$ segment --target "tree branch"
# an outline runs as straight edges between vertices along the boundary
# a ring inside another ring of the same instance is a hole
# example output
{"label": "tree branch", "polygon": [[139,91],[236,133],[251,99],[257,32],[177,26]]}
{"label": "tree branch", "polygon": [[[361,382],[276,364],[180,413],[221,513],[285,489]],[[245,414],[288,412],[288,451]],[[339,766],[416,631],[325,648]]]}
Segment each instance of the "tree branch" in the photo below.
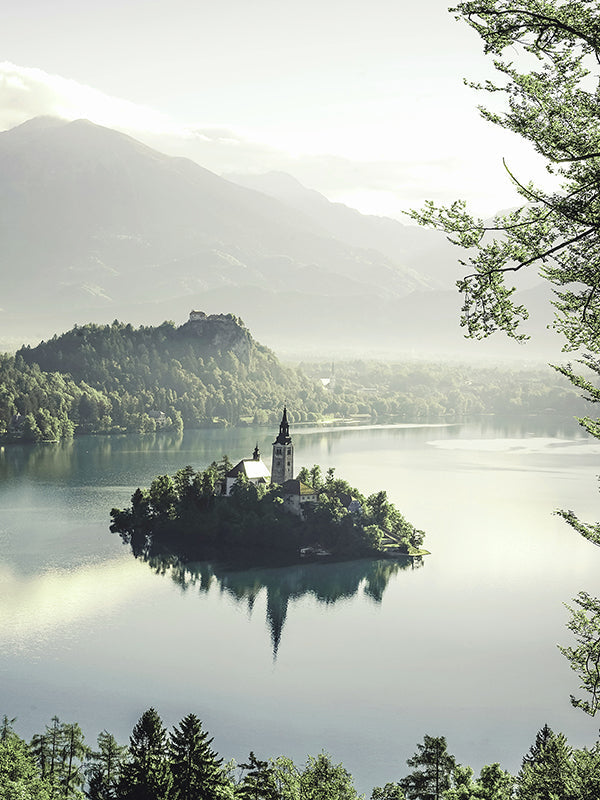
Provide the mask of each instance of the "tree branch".
{"label": "tree branch", "polygon": [[472,273],[463,277],[462,281],[466,281],[471,278],[476,278],[480,279],[484,276],[488,276],[495,273],[503,273],[512,271],[516,272],[523,268],[538,260],[544,260],[549,256],[554,253],[579,241],[592,233],[596,232],[596,228],[591,228],[572,238],[559,244],[540,254],[536,255],[529,259],[513,267],[505,267],[491,268],[481,272]]}

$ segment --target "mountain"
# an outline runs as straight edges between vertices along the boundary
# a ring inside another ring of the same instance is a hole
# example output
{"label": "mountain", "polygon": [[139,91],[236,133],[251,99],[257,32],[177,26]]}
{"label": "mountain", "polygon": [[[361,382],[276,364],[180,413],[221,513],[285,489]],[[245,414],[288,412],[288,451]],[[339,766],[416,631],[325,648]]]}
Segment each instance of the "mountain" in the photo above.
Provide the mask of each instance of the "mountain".
{"label": "mountain", "polygon": [[259,338],[273,349],[366,352],[446,351],[464,348],[455,310],[444,303],[450,297],[459,305],[452,281],[441,279],[443,269],[456,260],[443,236],[382,218],[370,217],[330,201],[279,174],[247,187],[218,176],[187,159],[166,156],[121,133],[81,120],[70,122],[42,116],[0,134],[0,193],[3,211],[0,221],[0,341],[21,337],[31,342],[76,323],[103,322],[118,318],[146,324],[184,318],[192,308],[241,316]]}
{"label": "mountain", "polygon": [[225,174],[226,178],[238,184],[263,193],[277,199],[316,222],[331,235],[358,248],[378,251],[395,263],[411,265],[431,288],[442,290],[453,289],[456,281],[462,273],[456,257],[456,249],[448,241],[444,233],[412,225],[405,225],[397,220],[380,216],[366,215],[341,203],[334,203],[315,190],[306,188],[292,176],[282,172],[274,171],[261,174]]}

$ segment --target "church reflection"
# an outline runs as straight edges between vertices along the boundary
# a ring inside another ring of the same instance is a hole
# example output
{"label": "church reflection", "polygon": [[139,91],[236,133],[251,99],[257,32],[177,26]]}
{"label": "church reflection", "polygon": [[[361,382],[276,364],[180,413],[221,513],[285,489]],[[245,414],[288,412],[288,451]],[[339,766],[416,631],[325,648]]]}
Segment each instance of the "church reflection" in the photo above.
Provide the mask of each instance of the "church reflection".
{"label": "church reflection", "polygon": [[152,556],[142,556],[157,574],[169,575],[174,582],[184,590],[196,589],[201,593],[206,593],[215,588],[246,607],[251,612],[260,593],[266,590],[266,619],[269,626],[274,660],[277,656],[290,603],[310,595],[323,605],[328,606],[362,592],[376,603],[381,603],[385,589],[392,578],[401,571],[423,567],[423,558],[405,558],[378,560],[366,559],[332,563],[311,563],[282,567],[255,567],[248,569],[237,569],[206,562],[185,563],[173,556]]}

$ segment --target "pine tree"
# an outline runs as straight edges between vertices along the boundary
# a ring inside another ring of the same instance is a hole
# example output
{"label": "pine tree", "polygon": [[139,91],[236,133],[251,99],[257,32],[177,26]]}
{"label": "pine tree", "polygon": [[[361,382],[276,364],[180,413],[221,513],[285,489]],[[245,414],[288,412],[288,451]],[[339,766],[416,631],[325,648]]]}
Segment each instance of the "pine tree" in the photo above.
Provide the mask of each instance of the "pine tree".
{"label": "pine tree", "polygon": [[122,764],[126,754],[127,748],[118,744],[114,736],[105,730],[98,735],[98,751],[91,752],[89,756],[89,765],[87,771],[87,775],[89,783],[88,796],[91,800],[112,800],[117,797],[117,788]]}
{"label": "pine tree", "polygon": [[450,779],[456,764],[455,758],[447,752],[446,737],[432,737],[425,734],[423,743],[417,745],[418,752],[411,758],[406,761],[409,766],[419,768],[399,782],[409,800],[440,800],[444,792],[450,788]]}
{"label": "pine tree", "polygon": [[175,726],[170,736],[169,746],[171,770],[173,778],[172,799],[177,800],[220,800],[231,795],[230,784],[222,768],[222,760],[210,746],[213,740],[202,728],[201,722],[195,714],[188,714],[180,723],[179,727]]}
{"label": "pine tree", "polygon": [[167,733],[157,712],[151,707],[142,716],[133,728],[129,746],[129,760],[124,763],[121,772],[118,795],[121,800],[165,800],[169,796],[172,780],[168,758]]}
{"label": "pine tree", "polygon": [[242,782],[236,789],[236,797],[244,798],[244,800],[280,800],[281,796],[277,788],[274,769],[270,766],[268,762],[259,760],[251,750],[249,756],[249,760],[247,764],[240,764],[241,768],[247,771]]}
{"label": "pine tree", "polygon": [[555,734],[547,724],[536,734],[536,740],[523,760],[521,769],[517,777],[517,800],[565,800],[578,800],[579,796],[578,786],[579,782],[572,756],[572,753],[563,734]]}

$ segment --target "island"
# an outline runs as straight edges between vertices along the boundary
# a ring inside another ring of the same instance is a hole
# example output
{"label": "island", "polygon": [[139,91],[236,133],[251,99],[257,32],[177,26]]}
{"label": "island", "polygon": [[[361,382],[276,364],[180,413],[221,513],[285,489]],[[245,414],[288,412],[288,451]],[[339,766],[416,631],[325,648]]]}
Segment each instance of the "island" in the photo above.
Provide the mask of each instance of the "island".
{"label": "island", "polygon": [[200,472],[188,465],[172,476],[162,475],[155,478],[147,490],[137,488],[127,509],[111,509],[111,532],[118,532],[136,556],[171,555],[187,562],[216,558],[234,563],[296,563],[302,560],[341,560],[364,557],[419,558],[428,553],[422,549],[424,533],[410,524],[388,499],[384,490],[365,496],[346,481],[335,476],[335,468],[330,468],[325,472],[317,465],[302,468],[294,479],[294,446],[290,434],[286,408],[284,408],[278,435],[273,443],[271,472],[263,461],[257,444],[251,457],[242,459],[235,465],[225,456]]}

